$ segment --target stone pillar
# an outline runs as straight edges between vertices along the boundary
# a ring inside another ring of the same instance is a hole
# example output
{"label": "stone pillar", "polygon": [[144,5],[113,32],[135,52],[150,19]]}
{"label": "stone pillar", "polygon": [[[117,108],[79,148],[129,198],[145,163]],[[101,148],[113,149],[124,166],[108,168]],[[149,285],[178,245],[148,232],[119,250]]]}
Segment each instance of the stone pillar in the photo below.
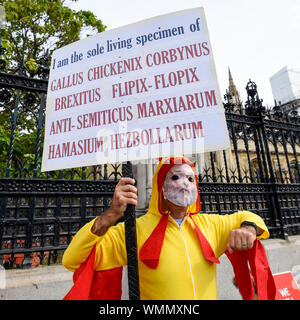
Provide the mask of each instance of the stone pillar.
{"label": "stone pillar", "polygon": [[196,170],[197,174],[202,176],[202,177],[209,173],[210,172],[206,172],[211,166],[210,157],[210,153],[208,152],[204,152],[206,153],[197,154],[195,155],[196,161]]}
{"label": "stone pillar", "polygon": [[136,215],[138,216],[146,212],[147,208],[146,187],[146,164],[139,164],[131,166],[133,167],[133,176],[136,181],[137,181],[138,197],[138,205],[136,208]]}
{"label": "stone pillar", "polygon": [[151,161],[147,164],[146,165],[146,205],[148,209],[148,207],[150,202],[152,191],[152,185],[153,171],[154,167]]}

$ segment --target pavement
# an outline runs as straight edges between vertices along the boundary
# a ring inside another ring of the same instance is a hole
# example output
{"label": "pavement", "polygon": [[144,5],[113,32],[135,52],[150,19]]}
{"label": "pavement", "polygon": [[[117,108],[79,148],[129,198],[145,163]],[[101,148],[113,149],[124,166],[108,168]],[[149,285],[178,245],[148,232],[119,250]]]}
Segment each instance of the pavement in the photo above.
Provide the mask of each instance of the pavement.
{"label": "pavement", "polygon": [[51,266],[44,266],[28,269],[3,270],[0,272],[5,272],[5,283],[0,290],[0,300],[38,300],[42,299],[57,300],[61,300],[71,287],[73,283],[72,278],[73,273],[64,268],[62,265],[55,265]]}
{"label": "pavement", "polygon": [[[2,275],[0,281],[0,300],[62,300],[71,288],[73,284],[73,273],[67,270],[63,265],[54,265],[50,266],[42,266],[30,269],[24,269],[5,270],[1,269],[0,272]],[[123,277],[123,291],[122,300],[128,300],[128,287],[126,281],[126,276]],[[126,274],[126,268],[124,268],[124,275]]]}
{"label": "pavement", "polygon": [[[0,268],[0,300],[62,300],[73,285],[72,276],[74,274],[61,265],[52,265],[50,266],[41,266],[25,270],[21,269],[5,270]],[[290,236],[288,241],[276,239],[261,240],[265,248],[271,269],[273,274],[291,270],[300,287],[300,236]],[[220,259],[221,263],[217,267],[217,278],[218,300],[242,300],[239,292],[233,284],[233,271],[230,263],[224,254]],[[125,266],[123,277],[123,289],[122,300],[128,300],[127,269]]]}

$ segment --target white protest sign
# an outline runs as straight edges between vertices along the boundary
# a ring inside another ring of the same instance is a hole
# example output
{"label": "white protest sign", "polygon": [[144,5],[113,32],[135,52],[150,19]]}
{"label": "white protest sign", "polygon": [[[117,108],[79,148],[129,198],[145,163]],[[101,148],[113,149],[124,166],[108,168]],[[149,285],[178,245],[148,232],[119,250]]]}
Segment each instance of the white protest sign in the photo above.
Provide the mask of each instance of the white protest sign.
{"label": "white protest sign", "polygon": [[222,101],[218,85],[213,56],[203,8],[196,8],[157,17],[96,35],[76,42],[55,51],[52,56],[47,97],[45,135],[42,166],[42,171],[46,171],[108,163],[139,160],[168,156],[200,153],[225,149],[229,147],[229,139]]}

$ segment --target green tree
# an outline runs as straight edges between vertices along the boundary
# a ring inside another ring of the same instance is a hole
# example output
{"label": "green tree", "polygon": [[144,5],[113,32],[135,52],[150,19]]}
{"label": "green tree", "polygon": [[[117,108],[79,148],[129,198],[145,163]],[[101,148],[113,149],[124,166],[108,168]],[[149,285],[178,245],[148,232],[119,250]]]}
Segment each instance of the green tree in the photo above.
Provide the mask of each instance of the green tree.
{"label": "green tree", "polygon": [[[33,77],[40,76],[39,65],[45,65],[46,52],[49,58],[54,50],[87,36],[104,31],[106,27],[91,11],[75,11],[66,5],[77,0],[28,0],[0,0],[0,4],[5,10],[5,21],[0,31],[1,44],[0,67],[2,72],[17,73],[20,66],[20,62],[24,60],[23,75]],[[34,159],[37,131],[37,116],[40,100],[39,95],[21,91],[17,125],[15,133],[13,161],[12,166],[17,166],[17,162],[21,159],[30,160],[26,169],[30,170]],[[5,171],[11,131],[11,121],[13,113],[16,94],[16,89],[0,89],[0,170]]]}
{"label": "green tree", "polygon": [[[37,66],[41,59],[45,54],[48,49],[51,56],[52,51],[75,41],[79,40],[82,33],[89,34],[99,33],[105,30],[106,26],[90,11],[75,11],[68,7],[65,0],[0,0],[0,3],[5,9],[6,22],[0,33],[2,41],[2,45],[5,49],[4,56],[8,68],[14,68],[23,58],[31,74],[31,75],[37,70]],[[78,0],[71,0],[72,3]]]}

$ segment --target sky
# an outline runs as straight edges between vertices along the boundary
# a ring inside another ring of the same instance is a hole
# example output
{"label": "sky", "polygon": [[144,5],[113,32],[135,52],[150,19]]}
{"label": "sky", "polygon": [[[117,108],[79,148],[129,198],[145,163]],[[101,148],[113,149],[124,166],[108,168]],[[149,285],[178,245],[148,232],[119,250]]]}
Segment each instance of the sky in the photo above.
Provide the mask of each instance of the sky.
{"label": "sky", "polygon": [[221,94],[224,95],[229,84],[228,77],[228,67],[230,68],[235,84],[240,93],[242,101],[246,102],[246,85],[250,78],[257,84],[259,95],[265,105],[270,107],[274,105],[274,101],[269,78],[286,65],[292,68],[300,68],[300,0],[146,0],[108,0],[104,1],[96,0],[79,0],[70,6],[76,10],[90,10],[106,25],[109,30],[164,14],[182,10],[200,7],[204,8],[213,51]]}

